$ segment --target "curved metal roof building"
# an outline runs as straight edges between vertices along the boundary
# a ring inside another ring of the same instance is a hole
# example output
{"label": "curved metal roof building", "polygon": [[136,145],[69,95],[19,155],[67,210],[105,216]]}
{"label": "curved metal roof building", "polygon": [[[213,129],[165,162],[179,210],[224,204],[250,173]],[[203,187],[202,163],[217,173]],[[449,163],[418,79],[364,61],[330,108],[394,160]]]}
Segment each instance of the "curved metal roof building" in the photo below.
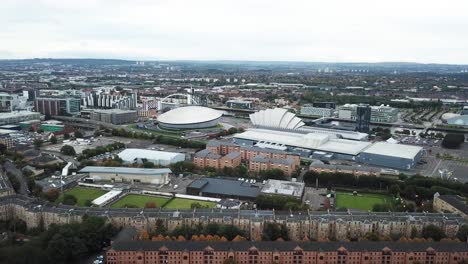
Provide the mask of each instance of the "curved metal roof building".
{"label": "curved metal roof building", "polygon": [[191,129],[213,127],[217,125],[219,120],[222,115],[222,112],[207,107],[197,106],[186,106],[177,108],[160,115],[157,119],[160,126],[173,129]]}
{"label": "curved metal roof building", "polygon": [[275,128],[292,129],[297,129],[305,125],[300,118],[296,117],[296,115],[290,112],[285,109],[280,108],[270,109],[262,110],[249,115],[251,121],[254,126],[269,127]]}

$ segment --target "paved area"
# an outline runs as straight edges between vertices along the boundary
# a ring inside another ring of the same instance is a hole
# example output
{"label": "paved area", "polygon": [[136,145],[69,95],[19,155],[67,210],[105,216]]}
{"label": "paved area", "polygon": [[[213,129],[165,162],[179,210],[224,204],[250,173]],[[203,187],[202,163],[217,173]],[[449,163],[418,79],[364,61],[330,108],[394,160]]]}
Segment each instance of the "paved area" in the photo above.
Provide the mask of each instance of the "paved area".
{"label": "paved area", "polygon": [[44,150],[54,152],[60,152],[60,150],[64,145],[68,145],[72,146],[77,154],[81,154],[83,150],[88,149],[95,148],[99,146],[105,146],[113,143],[120,140],[117,140],[111,137],[100,137],[95,139],[89,140],[80,141],[74,140],[52,145],[50,145],[44,148]]}
{"label": "paved area", "polygon": [[310,209],[313,210],[318,210],[322,208],[323,208],[326,198],[325,196],[327,191],[325,188],[320,188],[318,189],[310,187],[306,187],[304,191],[303,202],[304,204],[309,205]]}
{"label": "paved area", "polygon": [[22,171],[16,168],[15,164],[11,163],[10,161],[6,161],[4,164],[5,173],[11,172],[9,173],[11,173],[17,178],[20,184],[20,189],[17,191],[21,194],[22,194],[26,195],[30,193],[29,192],[27,185],[27,182],[24,176],[23,175]]}

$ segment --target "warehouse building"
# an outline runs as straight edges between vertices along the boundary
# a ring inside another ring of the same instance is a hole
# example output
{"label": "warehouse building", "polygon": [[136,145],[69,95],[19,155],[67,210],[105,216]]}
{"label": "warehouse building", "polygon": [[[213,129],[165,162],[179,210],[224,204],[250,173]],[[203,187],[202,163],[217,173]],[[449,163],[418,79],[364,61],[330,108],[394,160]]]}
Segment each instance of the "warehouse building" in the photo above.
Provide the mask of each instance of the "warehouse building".
{"label": "warehouse building", "polygon": [[169,183],[169,174],[173,172],[169,168],[149,169],[138,168],[116,167],[107,167],[91,166],[87,166],[80,170],[79,173],[87,174],[89,179],[90,178],[96,181],[108,181],[115,182],[136,183],[140,183],[157,184],[157,185]]}
{"label": "warehouse building", "polygon": [[260,187],[247,181],[241,181],[232,179],[218,178],[201,178],[194,181],[186,187],[186,193],[190,195],[196,195],[213,197],[220,198],[231,198],[243,200],[254,200],[260,192]]}
{"label": "warehouse building", "polygon": [[118,156],[127,164],[135,164],[133,163],[141,164],[145,162],[145,161],[154,163],[155,165],[162,166],[167,166],[167,165],[185,160],[185,154],[180,153],[160,151],[143,149],[138,149],[128,148],[119,153]]}
{"label": "warehouse building", "polygon": [[406,170],[412,169],[417,163],[421,158],[423,154],[423,148],[418,146],[405,145],[401,144],[394,144],[383,142],[378,142],[373,144],[361,152],[358,158],[358,161],[368,164],[399,169]]}

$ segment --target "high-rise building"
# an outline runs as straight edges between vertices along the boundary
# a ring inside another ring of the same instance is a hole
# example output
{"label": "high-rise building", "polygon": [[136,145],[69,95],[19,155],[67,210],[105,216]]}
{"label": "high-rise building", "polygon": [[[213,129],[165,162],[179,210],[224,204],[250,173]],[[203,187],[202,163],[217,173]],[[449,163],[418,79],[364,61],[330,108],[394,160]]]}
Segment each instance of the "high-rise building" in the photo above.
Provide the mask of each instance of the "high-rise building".
{"label": "high-rise building", "polygon": [[115,109],[132,110],[136,109],[137,103],[137,94],[129,92],[125,95],[120,94],[100,93],[94,91],[89,94],[83,99],[83,105],[88,108],[109,109]]}
{"label": "high-rise building", "polygon": [[361,104],[357,106],[356,111],[356,130],[359,132],[368,133],[369,131],[371,116],[371,107],[368,105]]}

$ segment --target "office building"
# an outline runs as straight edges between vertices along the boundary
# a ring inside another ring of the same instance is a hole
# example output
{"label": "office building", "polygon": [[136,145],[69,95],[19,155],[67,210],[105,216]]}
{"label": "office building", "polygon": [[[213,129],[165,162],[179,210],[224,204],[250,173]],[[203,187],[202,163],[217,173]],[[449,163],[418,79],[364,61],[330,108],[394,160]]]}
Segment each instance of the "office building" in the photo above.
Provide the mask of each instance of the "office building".
{"label": "office building", "polygon": [[[398,117],[399,109],[384,105],[378,106],[370,106],[370,120],[372,122],[393,123],[398,121]],[[346,104],[345,105],[338,107],[338,118],[343,119],[354,120],[358,120],[358,108],[361,107],[359,111],[362,116],[366,121],[369,114],[367,111],[369,111],[366,107],[366,105]]]}
{"label": "office building", "polygon": [[22,111],[18,112],[0,113],[0,125],[18,124],[21,122],[33,120],[40,120],[41,114],[36,112]]}
{"label": "office building", "polygon": [[369,105],[358,105],[356,109],[356,131],[363,133],[368,133],[370,129],[371,109]]}
{"label": "office building", "polygon": [[226,105],[228,108],[241,109],[253,109],[253,102],[244,100],[228,100],[226,103]]}
{"label": "office building", "polygon": [[0,93],[0,112],[10,112],[13,110],[12,106],[13,96],[7,93]]}
{"label": "office building", "polygon": [[102,122],[109,123],[116,125],[131,123],[132,123],[136,121],[138,117],[137,115],[137,111],[133,110],[110,109],[109,109],[105,110],[94,110],[90,111],[90,119],[93,120]]}
{"label": "office building", "polygon": [[46,98],[42,97],[35,98],[34,106],[36,111],[41,113],[41,114],[53,116],[68,115],[80,114],[80,104],[81,102],[79,98],[75,98],[71,97],[70,98],[54,97],[50,97]]}
{"label": "office building", "polygon": [[313,104],[312,102],[312,107],[323,108],[335,109],[336,107],[336,103],[334,102],[314,102]]}
{"label": "office building", "polygon": [[334,110],[333,108],[329,108],[315,107],[311,105],[305,105],[301,107],[300,112],[303,115],[313,116],[326,117],[330,117],[334,114]]}

